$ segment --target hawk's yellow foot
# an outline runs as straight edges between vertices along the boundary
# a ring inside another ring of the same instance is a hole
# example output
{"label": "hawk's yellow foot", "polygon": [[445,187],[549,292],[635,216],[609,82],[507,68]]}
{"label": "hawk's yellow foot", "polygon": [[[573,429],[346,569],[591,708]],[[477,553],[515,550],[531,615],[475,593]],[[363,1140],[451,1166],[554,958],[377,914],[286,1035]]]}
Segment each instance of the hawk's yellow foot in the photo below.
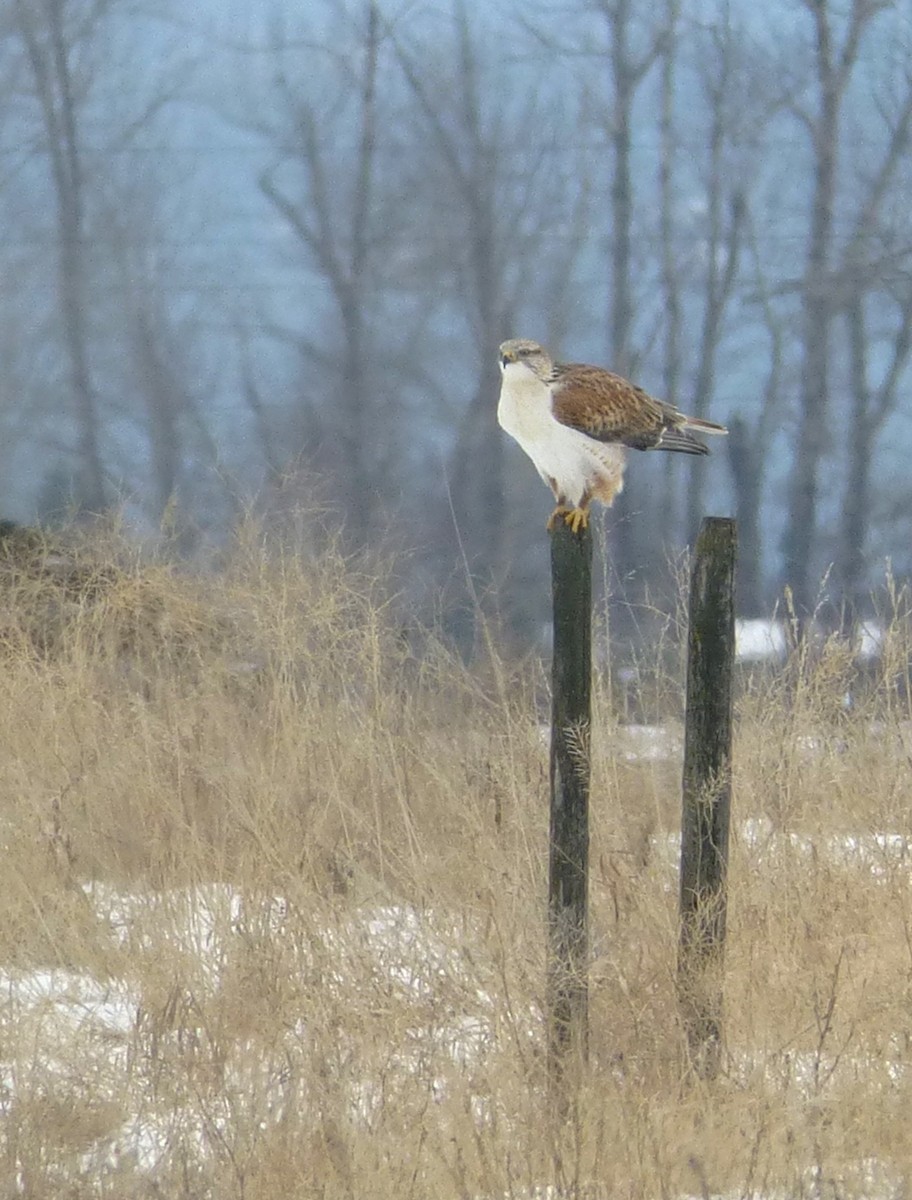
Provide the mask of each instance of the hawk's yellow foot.
{"label": "hawk's yellow foot", "polygon": [[589,522],[589,512],[588,508],[576,507],[564,513],[564,521],[571,529],[574,534],[578,534],[580,530],[588,528]]}
{"label": "hawk's yellow foot", "polygon": [[547,529],[550,533],[558,520],[562,519],[571,529],[574,534],[588,527],[589,521],[589,509],[580,507],[569,507],[565,505],[558,505],[551,514],[547,523]]}

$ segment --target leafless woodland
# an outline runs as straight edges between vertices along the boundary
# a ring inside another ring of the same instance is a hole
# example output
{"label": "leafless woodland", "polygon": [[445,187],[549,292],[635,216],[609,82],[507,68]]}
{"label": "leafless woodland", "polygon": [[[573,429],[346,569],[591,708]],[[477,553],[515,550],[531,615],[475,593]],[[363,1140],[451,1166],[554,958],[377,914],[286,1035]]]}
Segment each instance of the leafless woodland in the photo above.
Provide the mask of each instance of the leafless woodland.
{"label": "leafless woodland", "polygon": [[3,0],[0,4],[0,327],[1,515],[25,522],[120,509],[142,534],[164,529],[187,554],[218,545],[250,507],[311,545],[340,530],[350,550],[387,543],[400,555],[403,590],[420,606],[442,607],[465,642],[479,608],[497,615],[520,644],[533,637],[546,611],[544,522],[549,498],[527,462],[495,429],[497,343],[516,333],[540,338],[562,357],[608,363],[680,407],[729,423],[732,436],[705,464],[636,455],[622,499],[605,519],[606,577],[612,593],[636,603],[660,588],[704,511],[733,512],[741,523],[741,611],[766,614],[787,583],[799,612],[826,600],[862,607],[888,556],[898,577],[910,570],[908,362],[912,341],[912,226],[909,219],[912,17],[906,4],[879,0],[697,0],[474,3],[469,0],[266,0],[256,5],[127,0]]}

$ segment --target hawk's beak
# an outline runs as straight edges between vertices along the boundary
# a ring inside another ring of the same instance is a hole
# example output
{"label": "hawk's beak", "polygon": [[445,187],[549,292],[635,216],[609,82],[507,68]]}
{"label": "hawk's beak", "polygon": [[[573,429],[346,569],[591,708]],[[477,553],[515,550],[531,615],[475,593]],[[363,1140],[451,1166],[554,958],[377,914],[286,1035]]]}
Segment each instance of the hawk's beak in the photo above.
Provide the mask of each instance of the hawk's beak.
{"label": "hawk's beak", "polygon": [[502,370],[509,363],[515,361],[515,357],[509,352],[501,353],[500,359],[500,363]]}

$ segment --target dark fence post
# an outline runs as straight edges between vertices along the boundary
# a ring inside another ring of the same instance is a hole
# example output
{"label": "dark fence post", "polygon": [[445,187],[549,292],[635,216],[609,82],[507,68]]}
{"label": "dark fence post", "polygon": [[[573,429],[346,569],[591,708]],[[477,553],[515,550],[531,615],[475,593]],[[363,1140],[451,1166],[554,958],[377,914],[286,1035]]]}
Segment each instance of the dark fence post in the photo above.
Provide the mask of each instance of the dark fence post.
{"label": "dark fence post", "polygon": [[731,791],[732,693],[734,658],[734,594],[737,535],[735,521],[728,518],[704,518],[694,553],[690,596],[680,884],[680,934],[678,968],[678,994],[694,1071],[702,1078],[715,1078],[720,1064],[722,1028],[722,971],[726,925],[726,889]]}
{"label": "dark fence post", "polygon": [[562,1077],[571,1052],[580,1064],[586,1061],[588,1050],[588,882],[591,689],[592,537],[588,527],[576,534],[561,520],[556,521],[551,534],[553,621],[552,713],[550,760],[551,789],[548,924],[549,930],[548,997],[549,1042],[548,1065],[552,1084]]}

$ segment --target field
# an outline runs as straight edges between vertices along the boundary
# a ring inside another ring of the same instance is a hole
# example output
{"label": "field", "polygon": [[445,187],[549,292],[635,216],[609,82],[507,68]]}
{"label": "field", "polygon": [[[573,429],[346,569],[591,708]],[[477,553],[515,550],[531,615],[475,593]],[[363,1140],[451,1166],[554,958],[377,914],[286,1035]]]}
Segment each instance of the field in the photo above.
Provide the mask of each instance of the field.
{"label": "field", "polygon": [[739,679],[723,1074],[713,1085],[690,1080],[674,992],[681,665],[675,619],[624,671],[605,662],[598,675],[593,739],[592,1056],[564,1123],[549,1110],[543,1055],[544,918],[547,847],[547,676],[542,662],[509,663],[494,652],[467,669],[430,630],[417,628],[376,565],[350,564],[331,549],[305,560],[250,531],[206,574],[140,560],[114,538],[55,555],[29,546],[0,561],[0,827],[3,849],[0,877],[0,1196],[277,1200],[288,1197],[463,1200],[485,1197],[905,1197],[911,1180],[912,920],[910,641],[903,596],[886,597],[890,624],[881,661],[862,672],[847,645],[836,638]]}

